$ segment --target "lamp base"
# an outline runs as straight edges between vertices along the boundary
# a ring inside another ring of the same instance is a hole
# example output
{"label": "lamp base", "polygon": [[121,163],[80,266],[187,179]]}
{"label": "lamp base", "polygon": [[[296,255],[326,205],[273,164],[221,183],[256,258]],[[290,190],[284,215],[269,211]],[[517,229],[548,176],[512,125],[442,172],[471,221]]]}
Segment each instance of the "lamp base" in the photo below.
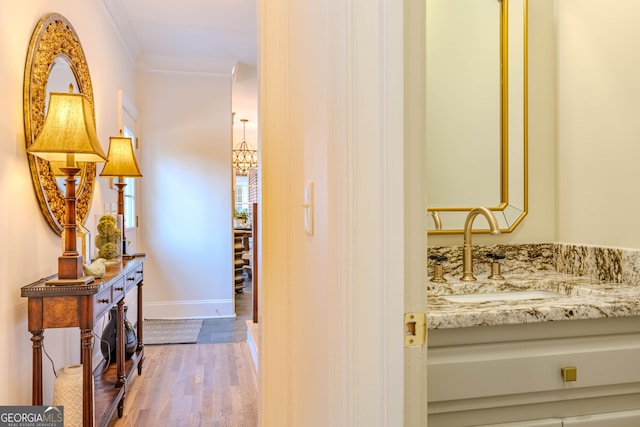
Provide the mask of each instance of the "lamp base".
{"label": "lamp base", "polygon": [[62,279],[64,280],[71,279],[73,280],[81,278],[84,276],[83,265],[83,257],[78,254],[74,255],[63,255],[58,258],[58,279]]}

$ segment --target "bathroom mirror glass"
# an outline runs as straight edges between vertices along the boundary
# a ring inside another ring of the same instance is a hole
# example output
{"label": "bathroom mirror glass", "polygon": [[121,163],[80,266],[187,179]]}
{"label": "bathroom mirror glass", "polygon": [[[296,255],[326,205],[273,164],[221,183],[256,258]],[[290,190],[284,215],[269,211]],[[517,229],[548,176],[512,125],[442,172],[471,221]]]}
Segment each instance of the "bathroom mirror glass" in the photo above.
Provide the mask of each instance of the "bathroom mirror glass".
{"label": "bathroom mirror glass", "polygon": [[[32,144],[43,126],[50,92],[65,92],[69,90],[69,85],[73,86],[74,92],[85,94],[93,106],[93,92],[87,63],[77,35],[68,20],[59,14],[52,13],[43,16],[35,27],[28,50],[25,68],[23,105],[24,109],[25,140],[27,148]],[[59,170],[60,165],[48,162],[32,155],[27,154],[34,187],[41,209],[48,223],[57,234],[62,234],[65,209],[64,184],[58,184]],[[93,194],[96,170],[95,163],[80,163],[81,171],[77,179],[77,222],[84,223],[88,214]]]}
{"label": "bathroom mirror glass", "polygon": [[426,114],[428,199],[430,216],[429,234],[462,233],[467,213],[476,206],[484,206],[493,211],[503,232],[511,232],[527,214],[527,0],[427,0],[426,84],[427,88]]}

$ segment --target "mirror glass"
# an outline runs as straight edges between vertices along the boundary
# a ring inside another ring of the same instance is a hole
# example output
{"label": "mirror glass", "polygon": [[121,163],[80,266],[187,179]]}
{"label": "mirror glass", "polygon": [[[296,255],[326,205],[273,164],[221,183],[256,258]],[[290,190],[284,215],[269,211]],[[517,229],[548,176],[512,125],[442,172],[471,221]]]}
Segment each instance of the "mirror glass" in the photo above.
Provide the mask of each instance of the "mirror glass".
{"label": "mirror glass", "polygon": [[527,214],[527,118],[526,114],[527,0],[427,0],[426,104],[428,197],[430,215],[429,234],[461,233],[469,210],[477,206],[485,206],[493,211],[503,232],[511,232]]}
{"label": "mirror glass", "polygon": [[[61,15],[53,13],[42,17],[34,29],[27,54],[24,83],[24,107],[25,141],[27,148],[34,142],[44,123],[50,92],[68,92],[71,84],[75,93],[84,93],[93,106],[93,92],[88,68],[84,54],[76,33],[69,21]],[[34,187],[42,212],[51,228],[58,234],[62,234],[65,209],[64,192],[64,179],[60,178],[59,166],[27,153]],[[93,194],[96,170],[95,163],[78,163],[82,170],[76,179],[76,206],[78,223],[84,223],[88,214]]]}

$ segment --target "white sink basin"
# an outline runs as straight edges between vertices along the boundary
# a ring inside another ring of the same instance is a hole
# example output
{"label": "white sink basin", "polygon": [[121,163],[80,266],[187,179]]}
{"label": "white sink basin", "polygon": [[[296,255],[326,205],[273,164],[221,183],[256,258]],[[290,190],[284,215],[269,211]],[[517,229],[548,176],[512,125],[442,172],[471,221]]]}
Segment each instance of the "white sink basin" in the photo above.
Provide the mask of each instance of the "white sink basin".
{"label": "white sink basin", "polygon": [[536,290],[528,290],[524,291],[512,291],[488,293],[465,294],[453,295],[441,295],[442,298],[452,302],[460,302],[464,303],[475,302],[506,301],[511,301],[555,298],[567,296],[556,292]]}

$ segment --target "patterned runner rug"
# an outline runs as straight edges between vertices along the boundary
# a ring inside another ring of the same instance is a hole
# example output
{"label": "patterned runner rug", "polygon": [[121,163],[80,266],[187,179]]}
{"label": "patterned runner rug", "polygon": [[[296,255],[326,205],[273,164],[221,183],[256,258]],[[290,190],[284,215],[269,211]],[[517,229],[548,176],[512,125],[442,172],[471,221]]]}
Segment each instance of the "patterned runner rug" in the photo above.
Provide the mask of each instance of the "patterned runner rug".
{"label": "patterned runner rug", "polygon": [[143,340],[145,345],[179,344],[196,343],[203,324],[203,319],[145,319],[143,323]]}

